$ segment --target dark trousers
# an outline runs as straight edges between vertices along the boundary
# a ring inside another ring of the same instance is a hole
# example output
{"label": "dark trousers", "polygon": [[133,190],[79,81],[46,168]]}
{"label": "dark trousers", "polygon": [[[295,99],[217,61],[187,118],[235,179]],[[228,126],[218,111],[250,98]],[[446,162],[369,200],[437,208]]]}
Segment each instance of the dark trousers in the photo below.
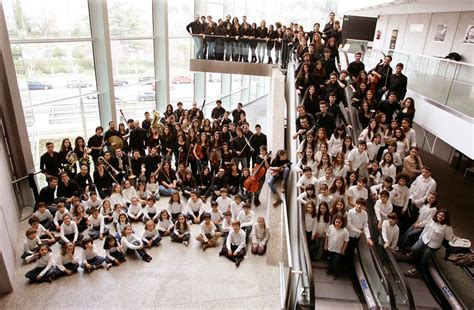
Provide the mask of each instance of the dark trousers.
{"label": "dark trousers", "polygon": [[329,258],[328,265],[328,273],[337,276],[339,272],[340,268],[341,260],[342,255],[338,253],[330,251],[328,253]]}
{"label": "dark trousers", "polygon": [[[93,266],[91,267],[94,269],[96,269],[106,261],[106,259],[104,257],[100,256],[95,256],[94,258],[86,260],[88,261],[86,262]],[[84,263],[82,267],[84,268],[85,264]]]}
{"label": "dark trousers", "polygon": [[[73,272],[74,273],[78,271],[79,265],[78,263],[69,263],[64,265],[64,267],[68,270]],[[67,276],[67,273],[60,270],[59,268],[55,267],[54,268],[54,276],[57,278],[65,276]]]}
{"label": "dark trousers", "polygon": [[54,268],[50,268],[39,280],[37,280],[37,276],[46,268],[44,267],[36,267],[26,273],[25,276],[25,277],[29,279],[31,283],[37,282],[38,283],[43,282],[54,274]]}
{"label": "dark trousers", "polygon": [[[223,255],[224,256],[233,262],[236,262],[237,260],[238,259],[243,260],[246,253],[246,248],[241,249],[236,255],[231,256],[228,254],[228,250],[226,246],[226,245],[225,241],[222,249],[221,252]],[[234,252],[238,247],[238,245],[231,244],[231,250],[234,254]]]}
{"label": "dark trousers", "polygon": [[[72,234],[64,235],[68,241],[73,242],[75,234],[74,233]],[[76,241],[76,243],[80,242],[83,238],[83,236],[80,232]],[[61,238],[59,238],[59,242],[61,245],[65,245],[67,243]]]}
{"label": "dark trousers", "polygon": [[177,242],[180,243],[184,241],[188,241],[190,238],[190,234],[184,234],[182,238],[178,237],[178,236],[175,231],[173,231],[170,236],[170,237],[173,242]]}
{"label": "dark trousers", "polygon": [[422,232],[423,228],[414,228],[412,225],[403,235],[400,240],[399,245],[400,250],[404,250],[407,247],[413,246],[416,243],[420,236]]}
{"label": "dark trousers", "polygon": [[354,254],[360,239],[360,237],[350,237],[349,240],[346,251],[346,258],[348,266],[352,266],[350,267],[353,268]]}
{"label": "dark trousers", "polygon": [[[115,251],[110,253],[111,256],[116,259],[120,262],[124,262],[126,260],[125,255],[123,252],[119,251]],[[115,260],[112,260],[108,258],[106,258],[107,263],[111,263],[115,265],[117,265],[116,264]]]}
{"label": "dark trousers", "polygon": [[[95,240],[99,238],[100,236],[100,228],[98,225],[97,227],[93,227],[93,228],[89,230],[89,237],[93,240]],[[105,225],[103,232],[103,236],[105,236],[109,234],[109,228],[106,226]]]}

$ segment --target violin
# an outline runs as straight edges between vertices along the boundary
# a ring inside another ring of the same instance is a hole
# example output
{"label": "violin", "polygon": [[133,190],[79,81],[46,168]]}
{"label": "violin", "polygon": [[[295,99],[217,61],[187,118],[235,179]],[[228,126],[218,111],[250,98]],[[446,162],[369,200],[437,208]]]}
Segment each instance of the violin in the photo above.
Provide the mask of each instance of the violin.
{"label": "violin", "polygon": [[256,193],[259,190],[260,186],[260,179],[265,176],[266,172],[265,164],[264,164],[267,159],[271,154],[271,151],[266,155],[265,156],[260,164],[255,164],[254,168],[252,170],[252,174],[245,180],[243,185],[246,190],[252,193]]}
{"label": "violin", "polygon": [[200,143],[195,146],[195,154],[196,152],[197,159],[202,160],[204,158],[203,147],[201,144],[202,143]]}
{"label": "violin", "polygon": [[216,168],[218,168],[220,163],[220,158],[219,154],[216,149],[212,149],[210,153],[210,161],[211,167]]}

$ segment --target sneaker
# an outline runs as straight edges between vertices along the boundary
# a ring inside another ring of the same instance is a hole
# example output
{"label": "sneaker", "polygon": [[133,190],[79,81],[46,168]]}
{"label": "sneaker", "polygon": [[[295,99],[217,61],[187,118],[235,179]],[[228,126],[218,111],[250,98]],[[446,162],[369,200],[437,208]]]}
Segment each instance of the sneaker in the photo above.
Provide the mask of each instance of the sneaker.
{"label": "sneaker", "polygon": [[224,256],[224,254],[225,254],[223,250],[222,249],[219,253],[219,256]]}
{"label": "sneaker", "polygon": [[331,274],[333,275],[331,276],[332,280],[337,280],[337,276],[335,274]]}
{"label": "sneaker", "polygon": [[235,265],[238,269],[242,260],[238,258],[237,257],[235,264]]}
{"label": "sneaker", "polygon": [[45,282],[52,283],[52,278],[50,275],[48,278],[47,276],[44,280]]}
{"label": "sneaker", "polygon": [[278,195],[276,200],[273,202],[273,206],[276,207],[283,202],[282,201],[282,200],[280,196]]}
{"label": "sneaker", "polygon": [[188,220],[187,223],[188,225],[192,225],[194,223],[190,220]]}
{"label": "sneaker", "polygon": [[286,182],[282,182],[281,185],[281,192],[284,193],[285,193],[286,187]]}
{"label": "sneaker", "polygon": [[112,263],[108,263],[106,266],[106,270],[110,269],[112,267]]}
{"label": "sneaker", "polygon": [[143,258],[144,261],[148,263],[149,262],[152,260],[151,256],[147,255],[144,255]]}
{"label": "sneaker", "polygon": [[202,250],[204,251],[211,246],[207,243],[206,242],[203,246]]}
{"label": "sneaker", "polygon": [[188,245],[188,241],[183,241],[183,245],[187,247]]}

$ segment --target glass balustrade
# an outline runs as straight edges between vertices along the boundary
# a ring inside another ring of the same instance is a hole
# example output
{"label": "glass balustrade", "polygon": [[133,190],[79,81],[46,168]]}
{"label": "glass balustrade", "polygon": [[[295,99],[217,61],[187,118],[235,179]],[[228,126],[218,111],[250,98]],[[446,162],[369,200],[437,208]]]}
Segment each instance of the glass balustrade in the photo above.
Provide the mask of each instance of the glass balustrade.
{"label": "glass balustrade", "polygon": [[474,65],[423,55],[412,54],[400,51],[396,51],[368,50],[364,56],[364,62],[368,70],[372,69],[385,55],[389,54],[393,57],[392,64],[393,69],[397,63],[404,63],[404,68],[403,72],[408,78],[408,88],[432,100],[449,107],[470,117],[474,117]]}

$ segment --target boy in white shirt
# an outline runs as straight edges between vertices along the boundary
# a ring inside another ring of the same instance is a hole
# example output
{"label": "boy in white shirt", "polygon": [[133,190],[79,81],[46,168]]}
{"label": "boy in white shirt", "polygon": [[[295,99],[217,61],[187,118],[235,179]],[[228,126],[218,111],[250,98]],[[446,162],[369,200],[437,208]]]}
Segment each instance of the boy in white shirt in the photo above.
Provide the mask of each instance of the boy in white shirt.
{"label": "boy in white shirt", "polygon": [[237,219],[238,214],[242,211],[244,203],[242,201],[242,196],[239,194],[238,194],[234,196],[234,201],[231,203],[230,210],[232,217],[232,219],[233,221]]}
{"label": "boy in white shirt", "polygon": [[308,184],[313,184],[315,187],[316,192],[318,189],[318,179],[313,175],[311,167],[307,166],[303,168],[303,174],[299,179],[297,183],[297,187],[299,187],[303,192]]}
{"label": "boy in white shirt", "polygon": [[359,177],[357,184],[357,185],[350,186],[347,192],[347,196],[349,208],[351,208],[355,207],[356,203],[356,201],[360,198],[367,200],[368,198],[368,191],[366,187],[365,186],[367,183],[367,178],[365,177]]}
{"label": "boy in white shirt", "polygon": [[211,220],[211,218],[210,214],[206,213],[203,215],[204,220],[200,225],[200,233],[196,238],[196,240],[201,242],[202,247],[203,251],[210,247],[215,247],[217,244],[218,239],[222,236],[221,232],[218,232],[215,225]]}
{"label": "boy in white shirt", "polygon": [[366,142],[362,140],[358,142],[358,147],[351,150],[348,156],[349,164],[349,168],[350,172],[353,172],[357,170],[359,171],[359,175],[366,175],[369,162],[369,159],[366,150]]}
{"label": "boy in white shirt", "polygon": [[211,201],[211,209],[210,213],[211,217],[211,221],[215,224],[218,231],[221,231],[221,227],[223,218],[223,214],[219,208],[218,209],[218,205],[216,201]]}
{"label": "boy in white shirt", "polygon": [[150,219],[154,221],[156,225],[157,221],[158,223],[159,212],[158,207],[156,204],[156,199],[153,197],[149,197],[145,206],[143,209],[143,217],[145,224],[146,222],[146,221]]}
{"label": "boy in white shirt", "polygon": [[232,224],[233,220],[232,221],[232,216],[231,212],[228,212],[224,213],[224,219],[222,223],[221,229],[222,235],[226,239],[229,233],[232,228]]}
{"label": "boy in white shirt", "polygon": [[131,203],[128,209],[127,214],[131,222],[136,222],[141,220],[143,215],[142,207],[137,197],[133,197],[131,200]]}
{"label": "boy in white shirt", "polygon": [[331,196],[327,185],[323,183],[324,184],[320,184],[320,195],[319,193],[317,197],[318,197],[317,203],[318,207],[321,203],[321,202],[325,202],[329,205],[327,206],[332,206],[333,198],[332,194]]}
{"label": "boy in white shirt", "polygon": [[198,199],[198,195],[196,191],[192,191],[190,195],[190,199],[188,199],[187,204],[187,210],[186,217],[188,221],[189,224],[200,224],[203,219],[204,210],[203,207],[203,203],[201,199]]}
{"label": "boy in white shirt", "polygon": [[244,204],[243,209],[239,214],[237,218],[237,219],[240,223],[240,228],[245,231],[246,235],[246,241],[248,241],[254,222],[255,215],[253,211],[251,210],[251,206],[249,203],[245,203],[247,204]]}
{"label": "boy in white shirt", "polygon": [[51,213],[46,207],[46,203],[42,202],[39,202],[37,206],[37,210],[34,214],[38,219],[40,224],[47,230],[51,230],[55,229],[55,227],[53,221],[53,217]]}
{"label": "boy in white shirt", "polygon": [[33,228],[29,228],[26,232],[26,238],[24,242],[24,251],[21,257],[27,264],[32,262],[38,258],[38,256],[36,252],[37,248],[42,244],[40,239],[37,235],[35,230]]}
{"label": "boy in white shirt", "polygon": [[226,241],[219,255],[227,257],[230,260],[234,262],[237,268],[239,267],[246,253],[246,235],[244,231],[240,227],[240,222],[235,220],[232,224],[232,229],[227,236]]}
{"label": "boy in white shirt", "polygon": [[321,184],[326,184],[329,189],[333,184],[335,180],[333,174],[333,168],[331,167],[327,167],[325,171],[325,176],[320,178],[318,181],[319,186],[321,186]]}
{"label": "boy in white shirt", "polygon": [[382,229],[382,224],[387,218],[388,214],[389,214],[393,211],[393,207],[390,201],[389,200],[390,195],[388,191],[386,190],[382,190],[380,194],[380,198],[376,201],[374,208],[374,209],[378,223],[377,225],[379,230]]}
{"label": "boy in white shirt", "polygon": [[65,204],[63,202],[59,202],[57,205],[57,210],[54,217],[53,222],[56,228],[56,231],[60,232],[60,227],[63,221],[62,219],[64,215],[68,214],[69,216],[69,211],[65,208]]}
{"label": "boy in white shirt", "polygon": [[108,235],[109,231],[109,227],[105,225],[104,217],[100,214],[98,209],[95,207],[90,208],[91,214],[88,218],[89,226],[89,235],[92,240],[98,239],[103,240],[104,236],[104,235]]}
{"label": "boy in white shirt", "polygon": [[367,239],[367,243],[371,246],[373,245],[368,225],[368,216],[366,211],[364,210],[366,206],[366,200],[362,198],[357,199],[355,207],[351,209],[347,212],[347,229],[349,233],[349,241],[347,249],[347,255],[348,263],[353,263],[353,255],[359,241],[361,234],[364,233]]}
{"label": "boy in white shirt", "polygon": [[232,200],[227,196],[228,192],[226,188],[221,188],[220,191],[220,197],[217,198],[216,201],[218,205],[221,212],[223,213],[229,211],[231,206]]}
{"label": "boy in white shirt", "polygon": [[387,219],[383,221],[382,228],[382,236],[384,244],[384,248],[388,249],[386,248],[396,249],[399,237],[399,228],[397,225],[398,215],[394,212],[392,212],[388,214]]}

